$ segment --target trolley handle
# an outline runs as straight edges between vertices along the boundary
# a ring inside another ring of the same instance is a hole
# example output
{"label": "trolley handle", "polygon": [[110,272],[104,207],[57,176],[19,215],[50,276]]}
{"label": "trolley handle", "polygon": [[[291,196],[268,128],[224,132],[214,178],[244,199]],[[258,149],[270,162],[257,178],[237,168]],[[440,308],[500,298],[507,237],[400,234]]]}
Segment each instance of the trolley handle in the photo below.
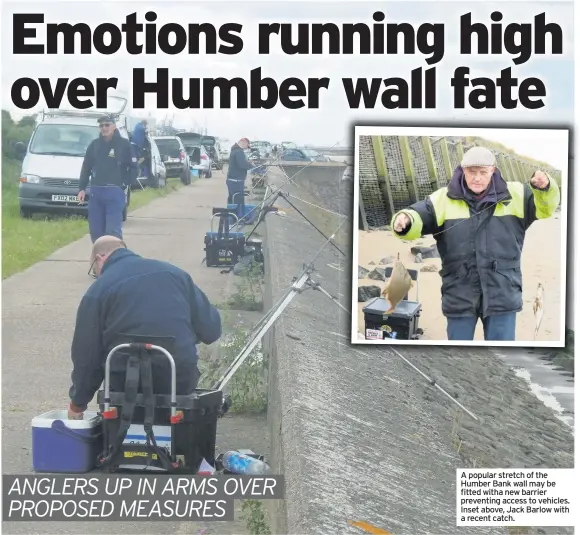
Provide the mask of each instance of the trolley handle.
{"label": "trolley handle", "polygon": [[110,408],[110,363],[113,355],[122,349],[130,349],[150,351],[158,351],[164,354],[169,361],[171,368],[171,415],[174,419],[176,415],[177,400],[176,397],[176,370],[175,361],[172,355],[164,348],[153,344],[137,342],[120,344],[113,348],[107,356],[105,366],[104,389],[104,412],[108,412]]}
{"label": "trolley handle", "polygon": [[223,211],[225,212],[218,212],[214,214],[213,215],[210,222],[210,231],[214,233],[213,226],[214,218],[219,217],[221,218],[224,214],[228,214],[230,218],[231,217],[235,218],[235,223],[229,228],[237,227],[239,224],[239,220],[238,216],[234,213],[233,212],[229,212]]}

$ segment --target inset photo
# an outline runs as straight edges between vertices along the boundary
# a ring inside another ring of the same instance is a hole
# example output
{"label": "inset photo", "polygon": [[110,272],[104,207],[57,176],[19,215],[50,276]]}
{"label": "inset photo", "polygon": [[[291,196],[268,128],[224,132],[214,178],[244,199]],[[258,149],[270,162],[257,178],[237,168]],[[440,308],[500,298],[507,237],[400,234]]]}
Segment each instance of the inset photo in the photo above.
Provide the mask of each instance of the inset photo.
{"label": "inset photo", "polygon": [[569,160],[569,131],[562,129],[355,127],[354,213],[358,215],[358,228],[353,231],[353,320],[351,342],[357,344],[382,344],[565,347],[566,316],[567,183]]}

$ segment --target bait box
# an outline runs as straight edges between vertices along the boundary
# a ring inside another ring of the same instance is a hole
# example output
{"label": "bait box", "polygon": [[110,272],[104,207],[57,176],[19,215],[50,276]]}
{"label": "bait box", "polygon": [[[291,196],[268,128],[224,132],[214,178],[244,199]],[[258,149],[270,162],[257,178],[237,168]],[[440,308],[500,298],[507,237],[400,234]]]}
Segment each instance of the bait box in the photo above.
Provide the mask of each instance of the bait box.
{"label": "bait box", "polygon": [[409,340],[419,338],[417,333],[419,322],[419,318],[421,310],[421,304],[416,301],[412,301],[404,300],[399,303],[396,308],[391,314],[385,315],[390,306],[388,302],[385,298],[379,297],[372,300],[363,307],[362,311],[364,315],[365,329],[365,340],[372,340],[397,339]]}

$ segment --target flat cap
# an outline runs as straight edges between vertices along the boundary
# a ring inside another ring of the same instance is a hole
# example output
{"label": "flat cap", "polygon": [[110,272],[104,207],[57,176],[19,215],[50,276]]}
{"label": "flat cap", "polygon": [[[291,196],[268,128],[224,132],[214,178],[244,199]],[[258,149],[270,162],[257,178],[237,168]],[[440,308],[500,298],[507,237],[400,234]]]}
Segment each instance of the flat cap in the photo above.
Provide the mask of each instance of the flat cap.
{"label": "flat cap", "polygon": [[495,166],[495,162],[496,163],[494,154],[488,149],[480,146],[475,146],[477,147],[473,147],[466,152],[461,162],[462,167]]}

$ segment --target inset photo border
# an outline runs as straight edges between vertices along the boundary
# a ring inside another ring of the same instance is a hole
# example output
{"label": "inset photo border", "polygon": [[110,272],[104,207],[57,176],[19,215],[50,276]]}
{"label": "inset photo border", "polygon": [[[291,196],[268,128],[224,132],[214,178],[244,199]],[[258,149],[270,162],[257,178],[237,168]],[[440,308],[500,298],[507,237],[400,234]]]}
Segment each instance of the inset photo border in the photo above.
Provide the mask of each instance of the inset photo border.
{"label": "inset photo border", "polygon": [[352,344],[518,347],[565,347],[568,202],[569,137],[568,129],[399,127],[355,126],[354,219],[359,227],[353,229]]}

